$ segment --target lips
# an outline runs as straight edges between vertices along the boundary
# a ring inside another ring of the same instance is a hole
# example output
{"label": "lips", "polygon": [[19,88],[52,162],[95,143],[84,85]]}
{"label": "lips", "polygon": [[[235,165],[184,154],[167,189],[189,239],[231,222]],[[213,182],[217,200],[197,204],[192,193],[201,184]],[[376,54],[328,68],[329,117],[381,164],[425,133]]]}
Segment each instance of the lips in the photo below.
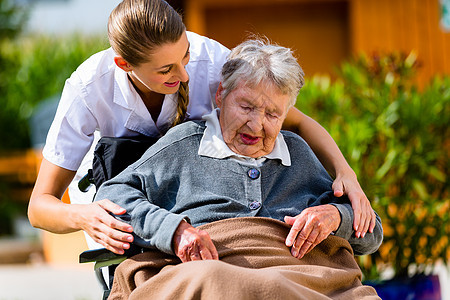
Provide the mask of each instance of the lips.
{"label": "lips", "polygon": [[170,88],[176,87],[179,83],[179,81],[177,81],[172,83],[166,82],[165,81],[164,85]]}
{"label": "lips", "polygon": [[242,133],[240,134],[241,140],[242,140],[244,144],[249,145],[253,145],[259,142],[260,138],[261,137],[257,137],[247,134]]}

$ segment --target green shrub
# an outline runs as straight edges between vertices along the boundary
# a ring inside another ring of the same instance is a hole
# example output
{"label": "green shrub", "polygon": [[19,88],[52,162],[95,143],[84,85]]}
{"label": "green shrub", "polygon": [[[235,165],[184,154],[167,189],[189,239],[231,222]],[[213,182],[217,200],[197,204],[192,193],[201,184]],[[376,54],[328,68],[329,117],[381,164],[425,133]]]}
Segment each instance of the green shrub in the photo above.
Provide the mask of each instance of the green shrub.
{"label": "green shrub", "polygon": [[449,214],[450,210],[449,183],[446,171],[450,169],[449,162],[450,136],[450,78],[435,78],[424,88],[419,90],[414,83],[414,77],[417,66],[415,54],[408,55],[394,54],[367,58],[363,56],[341,65],[338,70],[338,79],[332,83],[329,78],[316,76],[309,80],[301,91],[297,103],[297,107],[321,123],[331,134],[355,171],[364,190],[382,219],[385,233],[383,245],[375,254],[361,257],[359,261],[366,279],[374,279],[388,266],[393,267],[395,275],[401,276],[424,272],[427,266],[441,260],[445,263],[450,259],[450,248],[449,243],[450,229]]}
{"label": "green shrub", "polygon": [[[19,5],[13,0],[0,0],[0,43],[7,39],[11,39],[17,36],[21,31],[27,20],[29,11],[26,7]],[[1,60],[1,54],[0,57]]]}
{"label": "green shrub", "polygon": [[[97,51],[104,49],[108,46],[106,38],[86,37],[79,35],[72,35],[64,37],[35,36],[21,37],[14,37],[20,30],[24,15],[8,3],[9,1],[0,0],[0,122],[0,155],[5,155],[12,150],[22,150],[30,147],[30,129],[29,120],[36,106],[41,102],[51,97],[60,95],[65,81],[81,62]],[[0,181],[0,236],[12,234],[12,220],[19,215],[26,215],[27,199],[19,199],[14,195],[14,191],[25,189],[27,185],[7,176],[1,176]]]}
{"label": "green shrub", "polygon": [[61,93],[65,81],[80,63],[96,52],[109,47],[106,38],[88,37],[74,34],[66,37],[32,36],[4,42],[0,44],[0,49],[3,65],[0,69],[0,91],[2,99],[2,106],[0,112],[0,152],[7,150],[28,148],[30,144],[29,128],[28,121],[36,105],[43,100]]}

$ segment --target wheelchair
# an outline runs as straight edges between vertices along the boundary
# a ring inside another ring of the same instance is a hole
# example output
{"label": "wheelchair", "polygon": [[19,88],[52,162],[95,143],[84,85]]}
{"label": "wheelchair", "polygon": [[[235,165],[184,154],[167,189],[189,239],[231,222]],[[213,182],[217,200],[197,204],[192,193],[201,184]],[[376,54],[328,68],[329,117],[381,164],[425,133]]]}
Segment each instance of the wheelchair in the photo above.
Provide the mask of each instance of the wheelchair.
{"label": "wheelchair", "polygon": [[[102,137],[98,142],[94,151],[93,166],[83,178],[78,183],[78,188],[85,193],[93,184],[98,189],[103,182],[117,175],[128,166],[137,161],[148,148],[159,139],[140,135],[135,137]],[[124,254],[120,255],[114,253],[104,248],[84,251],[79,257],[79,262],[82,263],[94,262],[94,272],[103,289],[103,299],[107,299],[110,293],[114,275],[115,268],[123,261],[129,257],[143,252],[144,249],[131,244],[130,249],[126,250]],[[103,271],[106,267],[108,271],[106,280]]]}

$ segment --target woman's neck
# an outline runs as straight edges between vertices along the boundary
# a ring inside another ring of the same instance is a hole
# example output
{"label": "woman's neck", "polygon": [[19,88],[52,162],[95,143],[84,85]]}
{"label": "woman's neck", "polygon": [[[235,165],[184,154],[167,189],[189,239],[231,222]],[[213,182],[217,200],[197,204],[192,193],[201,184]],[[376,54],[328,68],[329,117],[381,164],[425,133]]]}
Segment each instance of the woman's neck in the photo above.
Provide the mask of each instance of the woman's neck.
{"label": "woman's neck", "polygon": [[156,123],[157,120],[161,112],[164,99],[165,95],[151,91],[145,91],[147,92],[142,91],[132,79],[128,74],[128,78],[139,95],[146,107],[155,123]]}

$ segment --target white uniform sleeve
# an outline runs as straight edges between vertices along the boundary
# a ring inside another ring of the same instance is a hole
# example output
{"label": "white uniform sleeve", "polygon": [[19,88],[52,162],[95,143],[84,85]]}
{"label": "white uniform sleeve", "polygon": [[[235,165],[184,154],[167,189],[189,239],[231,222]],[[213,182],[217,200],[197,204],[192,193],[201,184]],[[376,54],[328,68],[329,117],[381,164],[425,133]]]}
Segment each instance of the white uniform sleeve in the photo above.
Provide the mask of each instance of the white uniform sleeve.
{"label": "white uniform sleeve", "polygon": [[69,170],[76,171],[80,165],[84,157],[88,151],[93,141],[93,134],[97,127],[97,120],[86,105],[83,95],[83,86],[78,79],[76,71],[66,82],[54,120],[48,132],[46,143],[43,150],[43,155],[45,159],[54,164]]}
{"label": "white uniform sleeve", "polygon": [[210,75],[209,73],[209,78],[211,78],[209,85],[210,92],[212,96],[214,107],[216,107],[215,99],[215,95],[221,80],[221,72],[223,66],[227,60],[230,50],[224,46],[214,40],[210,40],[214,46],[214,51],[211,53],[213,65],[209,69]]}
{"label": "white uniform sleeve", "polygon": [[201,119],[202,116],[211,112],[215,107],[215,95],[220,81],[222,65],[226,62],[230,50],[225,47],[218,42],[203,36],[191,32],[187,32],[190,45],[191,58],[186,68],[190,78],[189,84],[190,90],[190,103],[188,107],[188,112],[189,119]]}

